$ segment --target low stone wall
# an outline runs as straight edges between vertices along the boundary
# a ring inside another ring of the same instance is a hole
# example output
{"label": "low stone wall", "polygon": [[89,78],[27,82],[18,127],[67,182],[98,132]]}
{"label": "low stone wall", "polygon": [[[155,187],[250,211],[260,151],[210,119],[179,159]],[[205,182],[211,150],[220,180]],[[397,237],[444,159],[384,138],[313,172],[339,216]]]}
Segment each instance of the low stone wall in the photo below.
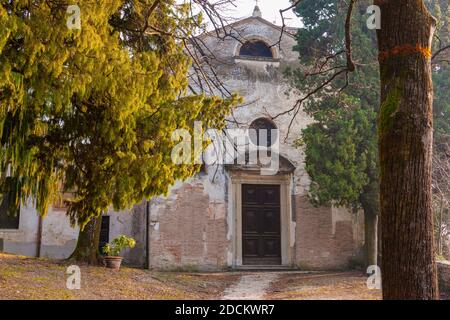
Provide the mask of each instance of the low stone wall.
{"label": "low stone wall", "polygon": [[438,261],[437,264],[438,271],[439,283],[440,290],[444,292],[450,292],[450,261]]}

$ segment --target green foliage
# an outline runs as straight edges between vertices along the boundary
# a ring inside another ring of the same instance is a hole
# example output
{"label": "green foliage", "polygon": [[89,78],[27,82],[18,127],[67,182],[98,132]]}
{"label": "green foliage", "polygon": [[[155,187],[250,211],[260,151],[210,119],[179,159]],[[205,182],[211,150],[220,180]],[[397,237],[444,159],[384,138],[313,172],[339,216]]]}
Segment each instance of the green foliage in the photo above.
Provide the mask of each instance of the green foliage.
{"label": "green foliage", "polygon": [[[450,116],[450,50],[448,49],[437,56],[433,64],[434,104],[433,102],[434,116],[434,129],[435,149],[438,153],[444,151],[442,145],[449,142],[450,138],[450,124],[448,120]],[[438,20],[435,35],[437,36],[433,43],[433,53],[440,49],[439,48],[450,44],[450,6],[447,0],[428,0],[426,2],[431,12]]]}
{"label": "green foliage", "polygon": [[[376,209],[378,200],[378,168],[376,114],[380,113],[378,121],[380,133],[392,120],[392,115],[397,108],[398,92],[392,92],[385,103],[379,111],[379,76],[376,45],[376,32],[367,28],[366,23],[368,16],[365,11],[372,1],[358,1],[353,14],[351,34],[354,59],[357,63],[356,71],[349,76],[349,84],[340,98],[338,93],[347,80],[343,77],[339,77],[312,99],[304,103],[304,109],[316,121],[303,131],[302,141],[305,146],[306,160],[306,168],[312,180],[310,195],[312,201],[317,205],[334,203],[357,209],[364,203]],[[309,92],[331,76],[334,68],[345,65],[345,53],[329,61],[330,72],[313,76],[306,76],[317,64],[319,58],[330,56],[345,49],[344,34],[344,24],[348,4],[343,1],[333,0],[302,0],[296,8],[297,15],[301,18],[306,26],[298,31],[296,49],[300,54],[300,62],[306,67],[293,70],[288,70],[287,74],[293,85],[302,92]],[[446,149],[439,146],[449,144],[450,126],[448,120],[450,116],[450,89],[449,84],[450,72],[449,57],[450,51],[448,50],[433,63],[435,150]],[[447,0],[429,0],[425,2],[438,21],[437,34],[440,40],[434,42],[434,53],[440,47],[450,43],[450,7]]]}
{"label": "green foliage", "polygon": [[343,96],[334,110],[318,113],[315,118],[316,122],[308,126],[302,133],[301,142],[306,146],[306,169],[312,180],[309,193],[310,199],[314,205],[333,204],[339,206],[344,206],[356,210],[361,206],[362,196],[372,181],[376,179],[377,165],[377,143],[373,136],[375,128],[377,114],[374,110],[361,108],[361,102],[351,96]]}
{"label": "green foliage", "polygon": [[[332,75],[336,68],[345,65],[345,54],[341,54],[332,59],[328,60],[328,65],[323,69],[331,69],[328,73],[307,77],[306,76],[318,62],[322,63],[325,60],[319,58],[327,57],[345,50],[344,33],[344,23],[348,6],[345,2],[337,0],[302,0],[295,11],[305,24],[304,28],[299,30],[297,36],[297,44],[295,48],[300,54],[300,62],[306,67],[288,71],[288,75],[294,86],[304,92],[310,91]],[[366,12],[367,7],[372,4],[371,1],[362,0],[357,3],[354,9],[351,28],[353,54],[357,65],[356,71],[349,74],[349,85],[345,92],[361,100],[363,108],[379,109],[379,76],[376,45],[376,31],[368,29],[366,24],[368,16]],[[334,80],[319,96],[322,99],[334,94],[346,84],[345,76],[343,75]],[[309,101],[305,106],[305,110],[312,114],[323,107],[334,108],[335,104],[329,103],[321,104],[320,108],[314,101]]]}
{"label": "green foliage", "polygon": [[[302,133],[301,144],[305,146],[306,160],[306,169],[312,181],[309,194],[310,199],[314,205],[331,205],[344,206],[354,210],[365,207],[376,213],[378,205],[378,187],[377,116],[379,105],[379,78],[375,40],[375,31],[366,29],[367,16],[366,11],[369,1],[360,1],[355,7],[352,22],[353,55],[357,65],[356,71],[349,75],[347,87],[345,76],[339,77],[312,99],[304,103],[304,110],[315,120]],[[325,69],[331,69],[327,73],[310,76],[306,75],[323,62],[323,58],[344,50],[344,23],[348,6],[344,2],[336,0],[304,0],[297,6],[296,11],[305,24],[305,28],[298,31],[296,49],[300,54],[300,62],[306,67],[295,70],[289,70],[287,74],[294,86],[302,92],[310,92],[331,76],[338,66],[345,65],[345,53],[329,60]],[[345,87],[345,91],[340,93],[341,87]]]}
{"label": "green foliage", "polygon": [[123,235],[120,235],[109,243],[106,244],[102,249],[104,254],[108,255],[109,256],[119,256],[122,251],[127,248],[134,248],[136,243],[134,239]]}
{"label": "green foliage", "polygon": [[[4,1],[0,4],[0,170],[5,173],[9,167],[11,175],[17,182],[16,203],[33,198],[40,214],[45,215],[50,205],[59,199],[60,191],[73,193],[73,197],[67,201],[69,218],[83,228],[90,219],[98,217],[112,206],[117,210],[125,209],[146,198],[166,193],[170,185],[191,176],[199,170],[199,165],[174,165],[171,160],[171,151],[176,143],[170,139],[174,129],[185,128],[192,133],[194,120],[202,120],[206,126],[220,129],[226,125],[224,119],[236,102],[236,96],[227,100],[201,95],[191,96],[187,94],[187,73],[191,62],[183,50],[183,43],[176,38],[177,28],[183,27],[188,36],[202,17],[191,16],[186,5],[176,6],[173,0],[160,1],[155,11],[149,11],[154,1],[146,0],[72,1],[81,8],[81,30],[69,30],[66,25],[66,1]],[[6,178],[2,175],[0,183],[4,184]],[[143,32],[149,24],[153,28]]]}
{"label": "green foliage", "polygon": [[303,60],[308,60],[312,63],[319,53],[329,51],[331,47],[335,47],[336,43],[336,39],[342,39],[343,33],[343,15],[339,13],[341,9],[338,1],[328,0],[306,0],[300,2],[295,11],[301,17],[304,24],[304,28],[300,29],[297,35],[297,43],[296,50],[300,52]]}

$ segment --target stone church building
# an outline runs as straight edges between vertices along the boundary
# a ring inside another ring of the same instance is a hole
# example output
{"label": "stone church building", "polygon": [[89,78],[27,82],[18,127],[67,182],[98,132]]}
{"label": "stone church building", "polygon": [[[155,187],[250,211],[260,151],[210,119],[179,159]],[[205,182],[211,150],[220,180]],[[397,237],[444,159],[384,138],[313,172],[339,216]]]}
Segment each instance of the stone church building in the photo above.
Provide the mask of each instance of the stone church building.
{"label": "stone church building", "polygon": [[[203,44],[213,52],[217,66],[216,71],[224,85],[232,92],[238,92],[245,100],[245,104],[235,110],[229,126],[279,130],[279,169],[274,175],[263,175],[258,165],[206,165],[199,174],[185,182],[180,182],[173,186],[168,197],[158,197],[142,203],[127,212],[110,212],[102,218],[102,244],[121,234],[133,237],[138,241],[136,247],[125,252],[125,261],[131,264],[153,268],[175,270],[215,270],[247,268],[288,268],[333,270],[348,268],[360,260],[364,240],[363,213],[353,214],[342,208],[311,206],[307,197],[310,180],[305,170],[304,155],[301,148],[294,147],[294,142],[311,120],[301,109],[288,131],[293,114],[289,113],[271,120],[273,116],[291,108],[299,96],[286,94],[288,87],[283,80],[283,69],[298,64],[298,54],[292,50],[296,42],[293,29],[288,28],[282,35],[280,44],[273,46],[280,38],[282,28],[262,18],[258,6],[251,16],[227,26],[227,31],[236,36],[220,40],[214,32],[200,36]],[[78,230],[70,227],[64,208],[53,207],[44,219],[39,218],[34,208],[22,206],[19,215],[13,219],[0,218],[0,251],[25,255],[65,259],[75,247]]]}

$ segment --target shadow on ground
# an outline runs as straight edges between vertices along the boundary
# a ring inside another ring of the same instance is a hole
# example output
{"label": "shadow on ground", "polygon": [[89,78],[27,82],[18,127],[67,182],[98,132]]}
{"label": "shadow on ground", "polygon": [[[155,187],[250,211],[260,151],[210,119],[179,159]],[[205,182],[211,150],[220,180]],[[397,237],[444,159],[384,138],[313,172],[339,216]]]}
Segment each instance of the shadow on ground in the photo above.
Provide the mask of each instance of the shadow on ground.
{"label": "shadow on ground", "polygon": [[0,253],[0,300],[33,299],[73,299],[106,300],[110,299],[163,300],[183,299],[189,300],[228,299],[307,300],[352,300],[356,299],[371,300],[381,299],[381,290],[368,290],[366,283],[367,278],[360,272],[325,273],[317,272],[244,272],[200,273],[158,272],[124,267],[118,272],[103,267],[81,266],[81,290],[68,290],[66,284],[69,276],[66,272],[69,263],[65,261],[57,261],[19,256]]}

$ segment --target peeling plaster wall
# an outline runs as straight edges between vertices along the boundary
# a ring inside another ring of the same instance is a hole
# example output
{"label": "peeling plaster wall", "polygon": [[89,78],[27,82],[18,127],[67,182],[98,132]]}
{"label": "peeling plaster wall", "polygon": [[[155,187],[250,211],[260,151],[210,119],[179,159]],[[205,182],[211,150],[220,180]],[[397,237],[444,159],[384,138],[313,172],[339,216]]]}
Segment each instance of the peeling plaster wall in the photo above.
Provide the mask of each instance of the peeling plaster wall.
{"label": "peeling plaster wall", "polygon": [[[75,247],[78,234],[78,229],[73,229],[70,224],[64,210],[50,208],[49,212],[42,221],[41,253],[41,257],[59,259],[63,259],[68,257]],[[3,251],[9,253],[18,254],[28,256],[36,256],[38,252],[38,245],[39,216],[31,200],[26,206],[22,206],[20,210],[19,229],[15,230],[0,230],[0,239],[3,239]]]}
{"label": "peeling plaster wall", "polygon": [[227,232],[225,190],[223,183],[217,182],[212,185],[207,174],[200,174],[183,184],[178,184],[171,192],[167,198],[159,198],[153,199],[151,209],[150,264],[151,268],[168,269],[217,270],[227,267],[227,251],[230,241],[226,238]]}
{"label": "peeling plaster wall", "polygon": [[110,241],[120,235],[125,235],[134,238],[136,241],[136,246],[131,249],[125,249],[122,254],[124,258],[125,263],[141,267],[145,265],[146,237],[145,231],[146,229],[146,203],[144,200],[142,203],[129,210],[118,212],[111,210],[108,214],[110,217],[110,230],[109,237]]}
{"label": "peeling plaster wall", "polygon": [[[279,45],[272,47],[275,52],[274,57],[278,61],[276,65],[269,61],[261,60],[247,60],[236,56],[241,45],[239,41],[232,39],[228,39],[224,41],[217,39],[214,35],[206,36],[202,39],[207,47],[214,48],[214,54],[219,62],[216,66],[218,74],[228,89],[232,92],[238,92],[244,99],[245,106],[234,110],[234,116],[244,127],[248,127],[252,121],[262,117],[270,118],[293,107],[299,96],[294,92],[290,92],[290,87],[283,78],[283,73],[286,68],[292,66],[297,66],[298,54],[291,49],[297,44],[294,38],[285,33]],[[288,130],[292,117],[292,112],[273,120],[280,131],[280,154],[290,160],[297,168],[294,177],[295,194],[306,194],[310,180],[304,169],[305,156],[301,149],[292,148],[294,141],[299,138],[300,132],[313,120],[300,110],[292,124],[288,136]],[[259,39],[270,45],[278,43],[281,31],[259,18],[249,18],[237,23],[233,27],[234,33],[245,39]]]}
{"label": "peeling plaster wall", "polygon": [[36,256],[37,252],[37,240],[39,219],[35,209],[33,209],[31,201],[25,206],[21,206],[19,224],[19,229],[15,230],[8,230],[0,229],[0,241],[3,242],[3,252],[29,256]]}
{"label": "peeling plaster wall", "polygon": [[[79,231],[78,227],[72,227],[64,209],[58,208],[50,208],[49,212],[42,221],[41,253],[41,257],[56,259],[64,259],[68,258],[75,248]],[[119,213],[112,211],[108,214],[110,217],[110,240],[121,234],[134,237],[138,243],[135,248],[124,251],[125,262],[134,265],[143,266],[145,261],[145,206],[137,205],[131,210]],[[31,201],[26,206],[22,206],[20,212],[19,229],[15,230],[6,230],[0,229],[0,238],[3,245],[0,249],[4,252],[28,256],[36,256],[38,251],[38,236],[39,216]],[[135,214],[131,214],[132,210]]]}
{"label": "peeling plaster wall", "polygon": [[44,257],[56,259],[64,259],[68,258],[75,248],[78,236],[79,228],[74,228],[72,227],[64,209],[58,209],[52,208],[43,220],[41,251],[41,256]]}

